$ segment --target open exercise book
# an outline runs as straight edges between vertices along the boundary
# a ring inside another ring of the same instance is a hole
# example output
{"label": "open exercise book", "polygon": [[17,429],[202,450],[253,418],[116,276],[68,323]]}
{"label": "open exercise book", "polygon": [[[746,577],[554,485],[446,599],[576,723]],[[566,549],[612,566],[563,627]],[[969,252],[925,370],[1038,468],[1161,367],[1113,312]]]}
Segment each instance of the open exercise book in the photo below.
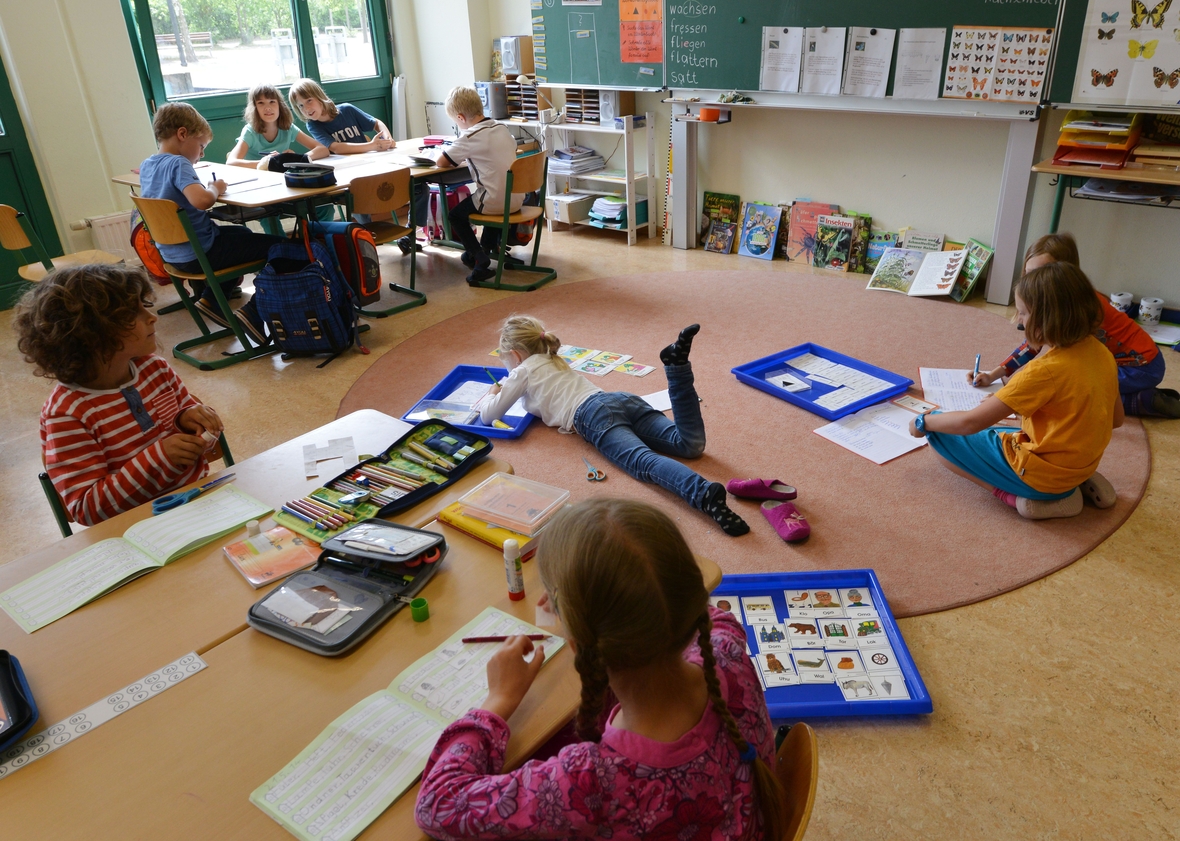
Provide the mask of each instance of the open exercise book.
{"label": "open exercise book", "polygon": [[[462,637],[541,633],[545,631],[490,606],[440,646],[397,675],[389,687],[357,703],[333,722],[297,757],[249,796],[252,802],[302,841],[351,841],[417,781],[443,728],[483,701],[487,693],[486,664],[500,643],[463,644]],[[547,659],[562,648],[565,640],[555,636],[543,642]]]}
{"label": "open exercise book", "polygon": [[67,558],[0,594],[0,605],[26,633],[32,633],[138,577],[159,568],[273,510],[231,485],[197,498],[168,512],[142,521],[130,527],[122,537],[103,540]]}

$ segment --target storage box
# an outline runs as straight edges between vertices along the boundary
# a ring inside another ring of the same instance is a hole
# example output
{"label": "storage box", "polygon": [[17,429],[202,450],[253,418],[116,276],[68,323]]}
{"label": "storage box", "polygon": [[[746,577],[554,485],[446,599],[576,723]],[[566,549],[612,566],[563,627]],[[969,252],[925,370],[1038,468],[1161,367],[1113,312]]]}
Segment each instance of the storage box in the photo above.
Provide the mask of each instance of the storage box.
{"label": "storage box", "polygon": [[567,224],[587,220],[594,201],[594,196],[586,196],[578,194],[564,194],[546,197],[546,217],[552,221]]}
{"label": "storage box", "polygon": [[[458,365],[429,391],[402,416],[403,420],[414,423],[408,419],[410,415],[423,410],[422,403],[439,403],[467,383],[491,386],[488,371],[498,380],[508,376],[509,371],[500,365],[492,366]],[[518,438],[534,418],[530,413],[522,416],[504,415],[503,422],[508,425],[508,429],[485,425],[477,418],[470,424],[452,424],[460,429],[490,438]]]}

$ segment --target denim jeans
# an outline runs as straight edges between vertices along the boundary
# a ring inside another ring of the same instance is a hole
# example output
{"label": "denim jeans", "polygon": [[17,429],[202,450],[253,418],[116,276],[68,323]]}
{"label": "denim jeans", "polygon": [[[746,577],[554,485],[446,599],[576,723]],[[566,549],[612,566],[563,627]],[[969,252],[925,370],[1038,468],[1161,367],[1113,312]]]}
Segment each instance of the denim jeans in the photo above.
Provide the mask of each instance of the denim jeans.
{"label": "denim jeans", "polygon": [[[230,225],[220,225],[213,245],[206,253],[210,266],[215,270],[267,258],[271,246],[287,242],[286,237],[257,233],[244,226]],[[229,291],[240,283],[240,276],[221,280],[219,284],[224,294],[228,295]],[[181,270],[198,274],[203,271],[198,261],[176,265]],[[215,305],[215,299],[211,291],[206,290],[200,296],[211,305]],[[256,313],[256,306],[252,299],[243,307],[250,313]]]}
{"label": "denim jeans", "polygon": [[612,462],[638,480],[657,484],[677,494],[694,508],[700,508],[710,482],[689,468],[669,456],[697,458],[704,452],[706,440],[704,426],[690,362],[679,366],[665,366],[674,420],[670,420],[637,395],[620,392],[602,392],[589,396],[575,412],[573,423],[575,430]]}

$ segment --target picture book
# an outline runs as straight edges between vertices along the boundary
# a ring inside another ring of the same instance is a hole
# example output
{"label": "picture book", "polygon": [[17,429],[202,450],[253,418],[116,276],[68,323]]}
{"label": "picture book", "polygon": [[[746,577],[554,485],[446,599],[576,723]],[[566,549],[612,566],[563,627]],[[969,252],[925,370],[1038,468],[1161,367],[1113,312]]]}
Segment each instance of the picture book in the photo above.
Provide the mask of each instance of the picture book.
{"label": "picture book", "polygon": [[963,268],[955,282],[950,294],[953,300],[960,303],[968,298],[978,282],[987,272],[994,250],[974,239],[970,239],[967,244]]}
{"label": "picture book", "polygon": [[898,292],[912,296],[927,296],[950,295],[952,287],[964,265],[966,250],[925,252],[911,249],[894,248],[886,251],[878,263],[867,288]]}
{"label": "picture book", "polygon": [[[499,648],[499,643],[462,643],[463,637],[546,633],[542,629],[489,606],[435,649],[398,674],[387,687],[353,705],[326,727],[304,750],[249,796],[252,803],[302,841],[351,841],[411,787],[422,772],[438,738],[445,727],[482,702],[487,695],[486,664]],[[565,645],[563,638],[552,635],[544,641],[546,662]]]}
{"label": "picture book", "polygon": [[849,270],[853,236],[857,226],[854,217],[842,215],[822,215],[818,217],[812,265],[818,268],[829,268],[845,272]]}
{"label": "picture book", "polygon": [[738,254],[766,260],[773,259],[776,239],[782,211],[778,205],[760,204],[752,202],[746,204],[741,226],[738,248]]}
{"label": "picture book", "polygon": [[789,219],[788,246],[787,244],[788,259],[810,264],[815,247],[815,239],[819,215],[836,215],[840,213],[839,205],[799,200],[792,205]]}
{"label": "picture book", "polygon": [[911,228],[905,231],[901,244],[902,248],[921,251],[942,251],[945,238],[943,234],[922,233]]}
{"label": "picture book", "polygon": [[0,594],[0,605],[26,633],[32,633],[138,577],[159,568],[274,510],[230,485],[208,493],[164,513],[141,521],[130,527],[122,537],[102,540],[68,557]]}
{"label": "picture book", "polygon": [[896,246],[899,236],[896,232],[888,232],[878,231],[870,234],[867,246],[865,265],[865,271],[871,273],[876,267],[885,250]]}
{"label": "picture book", "polygon": [[741,207],[740,198],[736,195],[717,193],[705,190],[702,205],[702,222],[701,239],[706,240],[709,236],[711,227],[714,222],[736,224],[740,221]]}
{"label": "picture book", "polygon": [[277,526],[262,533],[223,547],[223,552],[230,561],[255,589],[279,580],[316,562],[319,554],[319,544],[282,526]]}
{"label": "picture book", "polygon": [[789,223],[792,204],[779,204],[782,212],[778,236],[776,241],[775,252],[776,258],[785,260],[789,259],[788,254],[788,250],[790,225]]}
{"label": "picture book", "polygon": [[724,254],[730,254],[736,235],[737,227],[736,223],[718,221],[713,221],[710,227],[704,248],[708,251]]}
{"label": "picture book", "polygon": [[502,550],[506,540],[513,539],[518,542],[522,560],[528,560],[536,552],[536,545],[540,532],[531,537],[509,529],[489,523],[485,520],[464,513],[461,505],[456,502],[439,511],[438,520],[486,544]]}
{"label": "picture book", "polygon": [[849,261],[849,271],[856,273],[866,273],[868,244],[871,236],[871,228],[872,220],[871,215],[852,211],[847,211],[844,215],[852,217],[856,223],[853,231],[852,244]]}

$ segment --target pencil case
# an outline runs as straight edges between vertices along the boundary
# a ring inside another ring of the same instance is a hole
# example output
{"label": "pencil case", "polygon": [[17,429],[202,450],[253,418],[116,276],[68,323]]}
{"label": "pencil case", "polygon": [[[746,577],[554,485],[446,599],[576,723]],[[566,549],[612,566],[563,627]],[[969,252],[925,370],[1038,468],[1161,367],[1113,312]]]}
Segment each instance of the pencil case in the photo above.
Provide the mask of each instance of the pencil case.
{"label": "pencil case", "polygon": [[255,629],[313,653],[328,656],[343,654],[362,642],[418,594],[435,573],[448,549],[443,535],[374,519],[361,522],[324,543],[316,565],[307,571],[296,573],[249,608],[246,622]]}
{"label": "pencil case", "polygon": [[38,710],[26,678],[17,658],[4,650],[0,650],[0,754],[23,738],[39,718]]}
{"label": "pencil case", "polygon": [[285,167],[284,180],[287,187],[292,188],[322,188],[332,186],[337,183],[334,169],[328,165],[313,163],[286,163]]}
{"label": "pencil case", "polygon": [[[344,471],[311,493],[303,500],[296,500],[281,506],[275,517],[276,522],[321,544],[363,519],[390,516],[407,510],[453,484],[488,456],[493,448],[491,440],[477,433],[461,429],[440,419],[428,419],[417,424],[380,454]],[[369,499],[353,505],[343,504],[339,500],[367,490],[372,494]],[[448,468],[423,456],[414,446],[424,447],[454,467]],[[330,514],[327,518],[319,518],[304,505],[308,500]]]}

